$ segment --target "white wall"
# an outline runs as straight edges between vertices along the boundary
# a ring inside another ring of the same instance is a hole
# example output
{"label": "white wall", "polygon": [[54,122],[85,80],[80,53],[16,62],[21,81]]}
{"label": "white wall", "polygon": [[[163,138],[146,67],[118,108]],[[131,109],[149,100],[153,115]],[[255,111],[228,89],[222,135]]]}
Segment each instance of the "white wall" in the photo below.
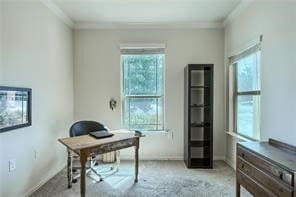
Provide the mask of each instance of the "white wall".
{"label": "white wall", "polygon": [[[224,60],[224,29],[175,30],[130,29],[128,30],[74,30],[74,61],[75,67],[74,71],[75,103],[75,120],[88,119],[98,120],[113,129],[117,129],[121,127],[121,100],[120,57],[119,44],[124,43],[165,43],[167,47],[165,52],[166,56],[165,87],[165,116],[166,128],[170,129],[173,133],[173,138],[165,135],[158,135],[148,136],[143,139],[141,143],[140,156],[143,159],[183,159],[183,150],[184,98],[184,67],[190,63],[211,63],[215,64],[214,71],[214,92],[215,96],[214,101],[214,156],[220,159],[224,157],[225,138],[224,129],[224,68],[223,64]],[[118,108],[114,111],[110,111],[108,102],[110,98],[115,98],[118,102]],[[129,158],[134,155],[126,151],[122,154],[124,158]]]}
{"label": "white wall", "polygon": [[[32,88],[33,94],[33,101],[32,126],[3,133],[0,133],[0,183],[1,189],[0,196],[7,197],[19,197],[29,193],[36,186],[44,181],[56,173],[65,166],[66,156],[66,151],[64,147],[58,143],[57,138],[68,135],[68,128],[73,119],[73,74],[72,51],[72,30],[66,26],[43,5],[38,1],[7,1],[3,3],[2,16],[3,14],[1,31],[3,35],[3,43],[2,68],[0,72],[4,75],[0,85],[27,87]],[[16,158],[16,170],[12,172],[8,172],[8,160]],[[34,150],[38,151],[37,154],[37,159],[34,159]]]}
{"label": "white wall", "polygon": [[0,84],[1,82],[3,73],[2,70],[2,27],[3,29],[2,24],[2,12],[3,14],[2,7],[2,1],[0,1]]}
{"label": "white wall", "polygon": [[[2,23],[2,12],[3,14],[2,7],[2,3],[0,0],[0,84],[2,84],[2,79],[3,71],[2,66],[3,68],[2,63],[2,28],[3,30]],[[2,184],[1,184],[0,185],[0,196],[2,196],[3,187]],[[0,169],[2,169],[5,167],[2,164],[2,162],[0,162]],[[0,136],[0,148],[2,143],[2,139]],[[0,158],[2,158],[2,152],[0,152]],[[0,179],[0,183],[1,183],[2,183],[1,178]],[[0,172],[0,174],[2,178],[2,174]]]}
{"label": "white wall", "polygon": [[[239,17],[226,26],[225,33],[225,46],[226,56],[230,55],[230,52],[240,48],[263,33],[262,54],[262,70],[261,87],[262,91],[261,102],[261,132],[262,140],[266,140],[269,138],[274,138],[291,144],[296,145],[296,123],[295,119],[296,109],[296,88],[295,84],[296,74],[296,22],[296,2],[280,1],[254,1]],[[235,163],[235,144],[236,140],[228,135],[227,140],[227,146],[226,157],[231,163]]]}

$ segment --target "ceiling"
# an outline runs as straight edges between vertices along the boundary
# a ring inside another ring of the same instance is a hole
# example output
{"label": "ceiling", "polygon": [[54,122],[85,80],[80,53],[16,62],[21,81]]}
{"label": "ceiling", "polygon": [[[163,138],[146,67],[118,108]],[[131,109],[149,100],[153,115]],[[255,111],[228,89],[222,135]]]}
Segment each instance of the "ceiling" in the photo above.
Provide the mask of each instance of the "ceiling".
{"label": "ceiling", "polygon": [[136,24],[148,24],[152,25],[163,24],[221,24],[225,19],[239,4],[243,0],[50,0],[62,11],[77,25],[93,24],[109,26],[113,24],[119,25]]}

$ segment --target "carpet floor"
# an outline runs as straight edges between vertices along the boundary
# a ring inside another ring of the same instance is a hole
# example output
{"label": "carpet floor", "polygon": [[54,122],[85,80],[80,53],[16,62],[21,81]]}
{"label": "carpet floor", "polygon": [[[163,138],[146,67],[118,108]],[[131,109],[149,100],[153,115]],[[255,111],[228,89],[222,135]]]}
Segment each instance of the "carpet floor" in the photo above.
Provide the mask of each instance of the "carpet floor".
{"label": "carpet floor", "polygon": [[[120,171],[101,182],[96,183],[91,179],[87,178],[86,196],[89,197],[235,197],[235,173],[233,169],[228,166],[224,161],[214,161],[214,169],[187,169],[185,166],[183,161],[140,161],[139,176],[138,184],[133,182],[134,168],[133,162],[125,161],[120,163]],[[67,189],[67,179],[66,168],[31,195],[31,197],[80,197],[80,182],[74,183],[71,189]],[[242,197],[247,197],[252,196],[242,188]]]}

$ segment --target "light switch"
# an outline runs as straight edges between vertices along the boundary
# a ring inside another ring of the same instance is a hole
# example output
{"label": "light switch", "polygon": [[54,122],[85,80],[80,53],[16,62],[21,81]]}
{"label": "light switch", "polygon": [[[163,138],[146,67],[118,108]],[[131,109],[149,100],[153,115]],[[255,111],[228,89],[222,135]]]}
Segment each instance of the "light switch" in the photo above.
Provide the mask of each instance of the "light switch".
{"label": "light switch", "polygon": [[10,161],[9,159],[9,172],[11,172],[15,170],[16,168],[16,160],[15,159],[11,159]]}

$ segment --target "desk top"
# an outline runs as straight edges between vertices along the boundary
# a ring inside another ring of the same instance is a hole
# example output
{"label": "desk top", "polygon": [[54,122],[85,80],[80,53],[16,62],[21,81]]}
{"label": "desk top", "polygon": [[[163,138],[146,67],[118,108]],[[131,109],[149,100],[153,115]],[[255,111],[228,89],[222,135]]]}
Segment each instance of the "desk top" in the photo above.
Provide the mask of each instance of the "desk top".
{"label": "desk top", "polygon": [[71,150],[76,152],[81,150],[84,149],[95,147],[103,145],[122,141],[130,139],[138,138],[141,137],[134,134],[134,133],[127,130],[121,130],[109,131],[114,134],[112,137],[97,139],[89,135],[85,135],[74,137],[70,137],[58,139],[58,141],[65,145],[65,146]]}
{"label": "desk top", "polygon": [[281,149],[279,145],[277,148],[277,146],[269,141],[270,142],[239,142],[238,144],[251,151],[255,153],[260,155],[266,159],[270,161],[275,162],[284,169],[286,169],[295,173],[296,171],[296,152],[291,151],[287,151],[283,149]]}

